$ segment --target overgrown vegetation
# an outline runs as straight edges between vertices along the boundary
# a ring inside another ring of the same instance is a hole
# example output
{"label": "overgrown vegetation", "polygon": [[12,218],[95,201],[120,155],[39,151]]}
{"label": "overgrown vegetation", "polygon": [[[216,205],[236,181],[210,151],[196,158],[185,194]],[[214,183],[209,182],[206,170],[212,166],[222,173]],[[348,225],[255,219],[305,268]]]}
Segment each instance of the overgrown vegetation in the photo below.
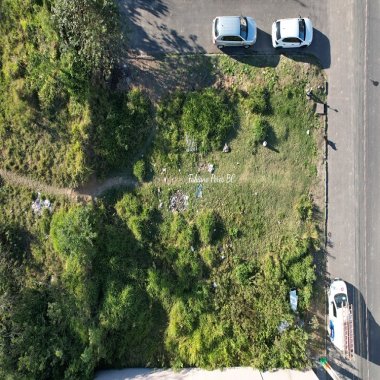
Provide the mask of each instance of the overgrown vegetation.
{"label": "overgrown vegetation", "polygon": [[[323,79],[316,67],[281,59],[277,67],[264,69],[226,57],[212,57],[206,66],[218,82],[215,87],[170,93],[154,107],[140,90],[124,91],[115,86],[121,44],[116,9],[112,1],[42,2],[3,0],[0,11],[5,21],[1,26],[1,90],[0,118],[1,153],[5,167],[59,183],[79,184],[88,179],[91,173],[104,174],[109,170],[129,166],[141,185],[133,191],[116,190],[89,204],[70,204],[62,199],[51,199],[54,210],[36,214],[30,208],[35,195],[0,182],[0,291],[2,310],[0,317],[0,378],[90,379],[97,368],[131,366],[135,367],[190,366],[209,368],[246,365],[261,368],[303,368],[309,365],[307,325],[315,278],[314,259],[319,250],[318,201],[312,196],[319,183],[317,172],[319,122],[305,96],[305,87],[312,82],[314,88]],[[137,154],[149,131],[151,123],[157,125],[157,133],[149,150],[142,157]],[[296,288],[299,296],[298,312],[294,314],[289,305],[289,290]],[[182,203],[176,212],[172,200],[176,195]],[[230,153],[221,152],[227,142]],[[191,182],[189,174],[202,179]],[[81,31],[76,27],[83,17]]]}
{"label": "overgrown vegetation", "polygon": [[150,129],[151,106],[148,99],[137,89],[129,93],[115,86],[121,79],[120,63],[123,44],[116,4],[112,0],[50,1],[37,2],[30,0],[5,0],[0,3],[1,22],[0,27],[0,152],[3,168],[23,173],[48,182],[75,186],[85,182],[93,172],[101,177],[111,169],[126,168],[130,163]]}

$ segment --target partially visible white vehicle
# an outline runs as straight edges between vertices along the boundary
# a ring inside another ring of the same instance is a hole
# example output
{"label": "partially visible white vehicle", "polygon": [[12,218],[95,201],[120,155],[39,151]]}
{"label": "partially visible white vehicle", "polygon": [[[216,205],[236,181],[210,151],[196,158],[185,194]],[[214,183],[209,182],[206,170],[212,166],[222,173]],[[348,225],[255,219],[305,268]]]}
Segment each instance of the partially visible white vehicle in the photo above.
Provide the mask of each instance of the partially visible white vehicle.
{"label": "partially visible white vehicle", "polygon": [[352,308],[349,304],[346,283],[342,280],[337,278],[333,280],[330,286],[328,294],[329,308],[329,322],[328,324],[330,339],[335,346],[348,358],[352,358],[354,351],[353,321]]}
{"label": "partially visible white vehicle", "polygon": [[294,18],[290,19],[282,19],[275,21],[272,25],[272,44],[274,48],[292,48],[305,47],[309,46],[312,42],[313,36],[313,28],[311,20],[308,18]]}
{"label": "partially visible white vehicle", "polygon": [[256,42],[257,34],[257,29],[255,20],[251,17],[235,16],[222,16],[214,18],[212,26],[212,32],[213,42],[219,48],[230,46],[241,46],[248,48]]}

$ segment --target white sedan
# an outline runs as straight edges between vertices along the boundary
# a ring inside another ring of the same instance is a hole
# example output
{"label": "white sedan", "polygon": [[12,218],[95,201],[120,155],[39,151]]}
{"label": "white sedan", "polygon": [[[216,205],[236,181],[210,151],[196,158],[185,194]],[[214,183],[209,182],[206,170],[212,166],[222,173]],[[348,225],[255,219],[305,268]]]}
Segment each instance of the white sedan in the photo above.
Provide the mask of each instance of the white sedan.
{"label": "white sedan", "polygon": [[290,19],[282,19],[278,20],[272,24],[272,44],[274,48],[291,48],[306,47],[310,45],[312,41],[313,37],[313,28],[311,20],[308,18],[294,18]]}
{"label": "white sedan", "polygon": [[240,16],[220,16],[213,19],[212,32],[213,43],[220,49],[224,47],[235,46],[241,46],[245,48],[248,48],[256,42],[257,34],[256,22],[253,18]]}

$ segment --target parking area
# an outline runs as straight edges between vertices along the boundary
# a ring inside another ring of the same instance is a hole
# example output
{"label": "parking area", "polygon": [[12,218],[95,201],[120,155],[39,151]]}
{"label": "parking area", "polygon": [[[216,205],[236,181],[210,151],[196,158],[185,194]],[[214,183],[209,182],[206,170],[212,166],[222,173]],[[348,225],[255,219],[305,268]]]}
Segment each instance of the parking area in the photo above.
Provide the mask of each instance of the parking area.
{"label": "parking area", "polygon": [[[304,53],[312,53],[319,58],[324,68],[328,68],[330,64],[330,50],[329,41],[326,35],[327,22],[325,2],[317,2],[310,0],[295,0],[291,1],[269,0],[264,2],[259,0],[191,0],[155,0],[151,1],[139,0],[120,0],[119,4],[125,21],[125,27],[129,32],[129,39],[128,44],[132,52],[139,55],[144,55],[164,53],[219,53],[217,47],[212,44],[211,35],[212,21],[214,17],[224,15],[243,15],[253,17],[256,21],[258,30],[257,41],[253,48],[248,49],[238,48],[225,49],[226,54],[244,54],[277,53],[271,43],[271,26],[274,21],[280,18],[289,18],[301,16],[311,18],[314,26],[314,39],[310,48],[301,51]],[[292,52],[286,51],[287,55]]]}

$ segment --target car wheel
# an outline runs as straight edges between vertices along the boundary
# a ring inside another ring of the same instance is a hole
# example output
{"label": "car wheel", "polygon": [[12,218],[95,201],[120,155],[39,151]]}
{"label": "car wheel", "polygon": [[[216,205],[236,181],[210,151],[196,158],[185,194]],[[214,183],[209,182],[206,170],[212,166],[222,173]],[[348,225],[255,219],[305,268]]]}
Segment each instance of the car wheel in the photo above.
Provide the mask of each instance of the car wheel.
{"label": "car wheel", "polygon": [[224,45],[217,45],[217,48],[222,49],[224,48]]}
{"label": "car wheel", "polygon": [[247,49],[251,46],[249,45],[244,45],[244,48]]}

